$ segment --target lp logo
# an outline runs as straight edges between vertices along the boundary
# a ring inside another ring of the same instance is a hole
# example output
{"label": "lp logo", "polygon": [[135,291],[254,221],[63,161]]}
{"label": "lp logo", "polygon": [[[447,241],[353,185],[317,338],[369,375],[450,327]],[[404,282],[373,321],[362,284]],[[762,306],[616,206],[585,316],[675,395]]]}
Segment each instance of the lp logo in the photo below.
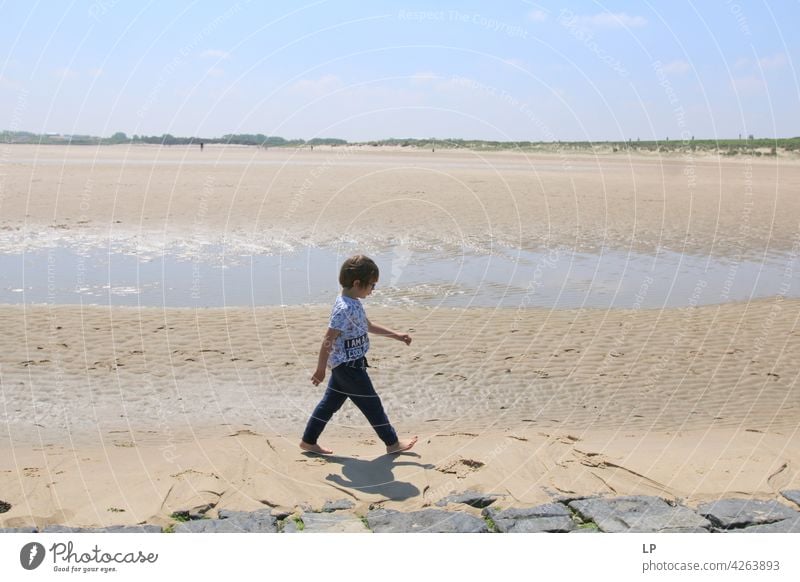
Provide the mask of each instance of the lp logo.
{"label": "lp logo", "polygon": [[20,553],[20,562],[23,568],[27,570],[33,570],[40,566],[45,557],[45,547],[41,544],[36,542],[32,542],[24,545]]}

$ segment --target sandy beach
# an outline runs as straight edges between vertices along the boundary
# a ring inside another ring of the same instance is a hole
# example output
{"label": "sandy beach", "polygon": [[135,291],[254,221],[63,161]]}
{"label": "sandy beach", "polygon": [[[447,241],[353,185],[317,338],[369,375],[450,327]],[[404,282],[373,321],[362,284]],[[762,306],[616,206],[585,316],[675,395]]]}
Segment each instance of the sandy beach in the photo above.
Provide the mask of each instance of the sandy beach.
{"label": "sandy beach", "polygon": [[2,151],[0,243],[6,252],[120,238],[157,247],[181,242],[228,241],[257,253],[311,247],[361,246],[367,253],[401,243],[458,257],[462,249],[491,253],[494,246],[530,250],[671,252],[730,260],[772,261],[786,265],[771,297],[697,304],[706,282],[700,277],[678,307],[617,309],[518,307],[402,307],[364,301],[370,319],[413,336],[412,346],[373,337],[369,372],[398,432],[421,437],[412,452],[389,458],[359,412],[348,403],[322,436],[334,457],[303,456],[297,446],[305,422],[323,390],[310,382],[330,308],[319,304],[209,308],[26,303],[0,305],[0,396],[0,498],[12,507],[0,516],[0,527],[169,523],[172,512],[213,504],[212,510],[319,507],[327,500],[351,498],[359,512],[371,506],[399,509],[425,508],[451,493],[472,490],[499,494],[505,506],[573,496],[647,494],[694,504],[723,497],[777,499],[781,490],[800,488],[800,383],[800,302],[793,265],[800,250],[800,162],[785,157],[725,159],[715,157],[499,153],[393,148],[316,148],[312,151],[206,146],[204,153],[191,148],[7,146]]}
{"label": "sandy beach", "polygon": [[200,236],[238,238],[273,248],[304,244],[333,245],[343,240],[355,240],[368,247],[407,239],[419,244],[487,249],[494,243],[527,249],[564,246],[591,250],[603,247],[647,251],[662,249],[737,257],[757,257],[788,251],[797,243],[800,202],[794,194],[800,186],[800,162],[795,158],[723,157],[698,154],[646,155],[571,153],[538,154],[394,148],[339,147],[293,150],[211,145],[202,154],[197,148],[148,146],[57,147],[6,146],[3,153],[3,228],[8,232],[45,227],[62,232],[184,240]]}

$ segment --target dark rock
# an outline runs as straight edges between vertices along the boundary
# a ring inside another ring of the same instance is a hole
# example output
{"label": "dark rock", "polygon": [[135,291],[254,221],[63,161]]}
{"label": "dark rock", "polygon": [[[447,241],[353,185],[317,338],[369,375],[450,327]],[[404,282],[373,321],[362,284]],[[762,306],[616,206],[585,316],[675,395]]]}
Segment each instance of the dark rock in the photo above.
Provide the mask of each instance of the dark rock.
{"label": "dark rock", "polygon": [[[353,514],[327,512],[329,513],[303,513],[300,517],[303,523],[302,533],[368,533],[369,531],[359,517]],[[294,533],[300,530],[291,518],[284,522],[284,533]]]}
{"label": "dark rock", "polygon": [[136,526],[115,526],[104,529],[105,533],[162,533],[162,527],[155,525],[138,525]]}
{"label": "dark rock", "polygon": [[576,527],[569,511],[566,507],[560,504],[551,503],[529,508],[511,508],[503,510],[489,508],[482,510],[482,515],[490,518],[494,523],[498,532],[505,533],[568,532],[574,530]]}
{"label": "dark rock", "polygon": [[347,499],[341,499],[334,501],[326,501],[321,510],[323,512],[332,512],[340,510],[345,510],[353,508],[354,504],[351,500]]}
{"label": "dark rock", "polygon": [[708,521],[688,508],[681,506],[671,506],[662,499],[649,496],[629,496],[609,499],[587,499],[570,502],[569,506],[585,521],[594,521],[602,532],[670,532],[707,530],[711,525]]}
{"label": "dark rock", "polygon": [[186,512],[190,520],[196,520],[203,519],[208,511],[212,509],[216,506],[216,503],[210,503],[204,505],[198,506],[191,509]]}
{"label": "dark rock", "polygon": [[164,531],[160,525],[132,525],[121,528],[108,528],[109,533],[161,533]]}
{"label": "dark rock", "polygon": [[204,519],[177,523],[173,528],[173,533],[235,533],[242,530],[233,530],[229,528],[225,520],[219,520]]}
{"label": "dark rock", "polygon": [[264,509],[251,512],[242,512],[226,510],[220,510],[218,515],[220,519],[226,521],[230,527],[241,528],[237,531],[248,532],[273,533],[277,533],[277,518],[273,516],[270,509]]}
{"label": "dark rock", "polygon": [[780,493],[787,499],[800,507],[800,490],[787,490]]}
{"label": "dark rock", "polygon": [[489,506],[498,499],[498,495],[487,494],[471,491],[466,491],[466,492],[447,496],[436,502],[436,506],[442,507],[447,505],[448,503],[461,504],[465,504],[477,508],[485,508]]}
{"label": "dark rock", "polygon": [[219,519],[204,519],[179,523],[174,528],[174,533],[277,533],[277,519],[271,514],[269,510],[265,509],[253,512],[244,512],[225,510],[219,510]]}
{"label": "dark rock", "polygon": [[72,527],[57,525],[52,525],[41,530],[41,533],[161,533],[163,529],[159,526],[153,525],[113,526],[97,528],[86,528]]}
{"label": "dark rock", "polygon": [[162,529],[161,526],[153,525],[136,525],[134,526],[113,526],[101,529],[101,532],[106,533],[162,533]]}
{"label": "dark rock", "polygon": [[730,529],[771,523],[776,522],[796,516],[797,512],[786,506],[774,500],[727,499],[700,505],[697,512],[707,517],[718,529]]}
{"label": "dark rock", "polygon": [[294,513],[294,511],[285,508],[277,509],[279,508],[274,508],[269,512],[279,521],[283,520],[288,517]]}
{"label": "dark rock", "polygon": [[4,513],[9,511],[11,509],[12,505],[6,501],[0,500],[0,513]]}
{"label": "dark rock", "polygon": [[570,517],[572,513],[564,506],[557,503],[551,503],[529,508],[510,508],[502,510],[495,508],[487,508],[482,511],[483,515],[489,517],[495,521],[505,519],[510,519],[514,520],[521,519],[527,519],[539,517],[554,517],[565,516]]}
{"label": "dark rock", "polygon": [[70,527],[66,526],[58,525],[47,526],[41,530],[41,533],[89,533],[93,532],[93,530],[85,528]]}
{"label": "dark rock", "polygon": [[800,512],[795,517],[763,525],[759,525],[743,528],[731,530],[727,530],[731,533],[800,533]]}
{"label": "dark rock", "polygon": [[383,509],[369,511],[366,517],[370,529],[377,533],[404,533],[408,532],[421,533],[481,533],[488,532],[488,528],[484,520],[469,514],[430,509],[407,513]]}
{"label": "dark rock", "polygon": [[575,534],[578,533],[602,533],[600,530],[594,527],[577,527],[577,528],[567,533]]}
{"label": "dark rock", "polygon": [[259,516],[272,515],[271,510],[264,509],[251,512],[247,511],[239,511],[224,509],[220,509],[218,512],[218,519],[243,519],[251,517],[255,515]]}
{"label": "dark rock", "polygon": [[517,521],[505,526],[498,526],[498,531],[505,533],[542,533],[546,532],[553,533],[567,533],[575,529],[575,524],[571,517],[545,517],[541,518],[527,519]]}

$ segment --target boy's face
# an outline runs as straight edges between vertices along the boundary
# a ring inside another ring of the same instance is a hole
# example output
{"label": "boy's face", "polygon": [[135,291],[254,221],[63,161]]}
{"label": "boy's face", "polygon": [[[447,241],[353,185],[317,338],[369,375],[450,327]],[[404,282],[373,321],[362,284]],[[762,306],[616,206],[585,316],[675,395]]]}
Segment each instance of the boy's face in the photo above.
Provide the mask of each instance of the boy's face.
{"label": "boy's face", "polygon": [[356,292],[356,296],[360,298],[365,298],[371,295],[377,284],[378,280],[376,279],[369,283],[364,284],[359,280],[354,281],[353,288]]}

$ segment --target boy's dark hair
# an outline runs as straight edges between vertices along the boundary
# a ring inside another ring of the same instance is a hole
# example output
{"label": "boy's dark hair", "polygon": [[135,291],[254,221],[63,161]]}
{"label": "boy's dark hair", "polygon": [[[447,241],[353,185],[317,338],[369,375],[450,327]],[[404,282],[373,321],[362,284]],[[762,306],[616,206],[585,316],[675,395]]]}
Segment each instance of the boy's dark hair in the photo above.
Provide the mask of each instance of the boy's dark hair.
{"label": "boy's dark hair", "polygon": [[344,288],[351,288],[356,280],[359,280],[363,286],[379,278],[379,270],[375,262],[365,255],[356,255],[345,260],[340,269],[339,280],[340,285]]}

